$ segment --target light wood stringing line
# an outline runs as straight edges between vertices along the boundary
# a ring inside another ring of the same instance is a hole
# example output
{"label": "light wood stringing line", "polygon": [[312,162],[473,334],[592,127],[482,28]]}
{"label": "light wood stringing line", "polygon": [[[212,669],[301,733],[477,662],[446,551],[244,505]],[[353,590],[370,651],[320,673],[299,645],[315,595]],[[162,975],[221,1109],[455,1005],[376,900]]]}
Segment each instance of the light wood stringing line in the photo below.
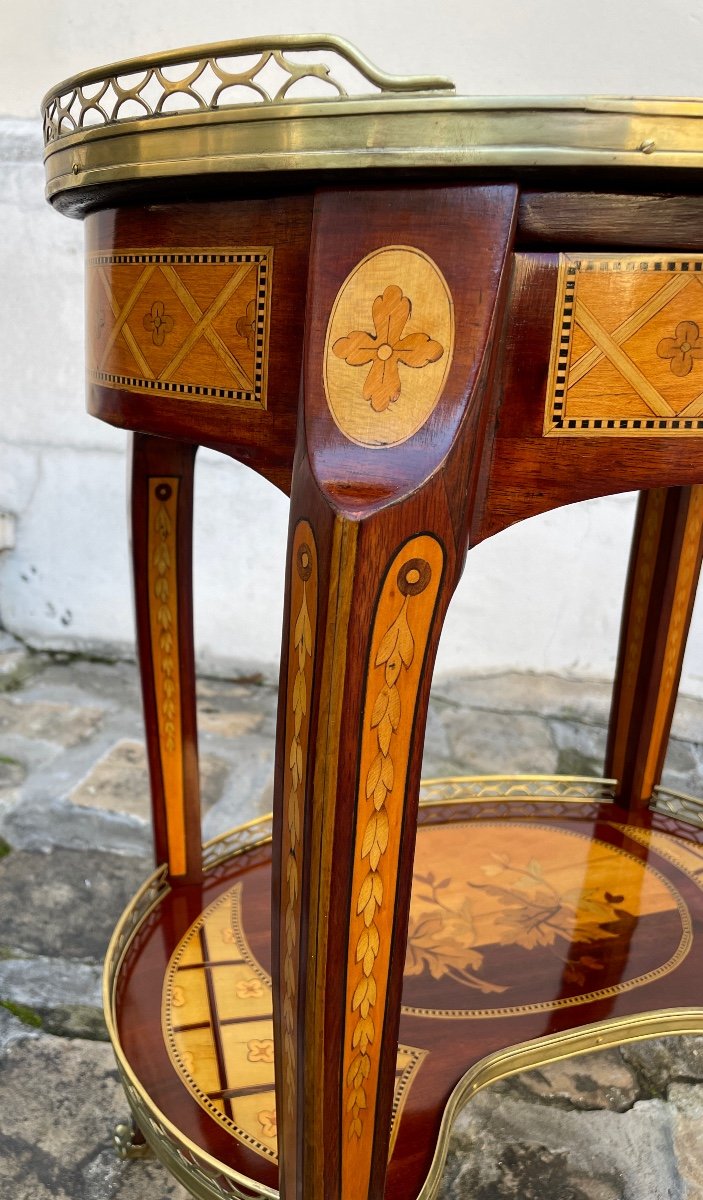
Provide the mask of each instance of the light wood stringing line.
{"label": "light wood stringing line", "polygon": [[674,417],[676,413],[628,356],[620,348],[613,338],[602,327],[583,301],[575,300],[575,319],[605,356],[611,361],[651,409],[654,414],[663,417]]}

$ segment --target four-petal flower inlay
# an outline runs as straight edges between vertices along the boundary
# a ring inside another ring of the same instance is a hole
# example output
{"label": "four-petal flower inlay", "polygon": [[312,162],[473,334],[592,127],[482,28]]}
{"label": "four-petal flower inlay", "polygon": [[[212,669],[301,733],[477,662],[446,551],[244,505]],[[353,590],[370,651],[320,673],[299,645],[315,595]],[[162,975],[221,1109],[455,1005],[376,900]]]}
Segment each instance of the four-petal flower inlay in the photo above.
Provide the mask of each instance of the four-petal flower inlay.
{"label": "four-petal flower inlay", "polygon": [[671,371],[678,377],[683,377],[689,374],[693,368],[694,360],[703,358],[703,339],[700,335],[699,327],[694,321],[682,321],[677,324],[675,331],[675,336],[662,339],[657,345],[657,354],[664,359],[668,359]]}
{"label": "four-petal flower inlay", "polygon": [[174,318],[165,312],[165,304],[161,301],[155,301],[151,306],[150,312],[145,314],[143,318],[143,326],[146,331],[151,332],[153,343],[158,346],[163,345],[166,335],[171,332],[174,327]]}
{"label": "four-petal flower inlay", "polygon": [[274,1044],[272,1039],[250,1039],[247,1044],[247,1058],[249,1062],[273,1063],[274,1059]]}
{"label": "four-petal flower inlay", "polygon": [[260,980],[254,976],[240,981],[236,984],[236,996],[241,999],[254,998],[261,997],[264,993],[264,989]]}
{"label": "four-petal flower inlay", "polygon": [[277,1119],[275,1110],[263,1110],[258,1113],[258,1119],[261,1126],[262,1134],[265,1138],[272,1139],[276,1138],[277,1134]]}
{"label": "four-petal flower inlay", "polygon": [[363,387],[363,396],[375,412],[382,412],[399,399],[402,384],[398,364],[413,368],[422,368],[440,359],[444,352],[443,346],[424,332],[415,332],[402,336],[412,311],[411,301],[397,285],[390,285],[373,301],[372,312],[375,334],[360,330],[356,330],[334,342],[332,349],[335,355],[353,367],[371,365]]}
{"label": "four-petal flower inlay", "polygon": [[249,350],[254,351],[256,347],[257,323],[257,308],[255,300],[250,300],[246,307],[245,313],[238,318],[236,324],[236,331],[238,335],[246,341]]}

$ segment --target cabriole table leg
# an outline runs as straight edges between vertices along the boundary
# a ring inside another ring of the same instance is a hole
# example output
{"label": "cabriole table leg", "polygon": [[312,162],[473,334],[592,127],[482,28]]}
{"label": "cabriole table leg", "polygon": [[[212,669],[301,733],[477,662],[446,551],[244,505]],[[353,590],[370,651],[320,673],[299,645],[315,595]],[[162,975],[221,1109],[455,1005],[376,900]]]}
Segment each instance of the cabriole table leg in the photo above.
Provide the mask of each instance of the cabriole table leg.
{"label": "cabriole table leg", "polygon": [[605,774],[617,780],[617,799],[626,807],[636,809],[649,806],[654,787],[660,783],[703,554],[703,484],[689,487],[658,488],[640,492],[623,611],[618,661],[609,726]]}
{"label": "cabriole table leg", "polygon": [[[434,188],[400,193],[332,194],[317,197],[313,230],[304,367],[304,410],[293,482],[282,671],[275,807],[273,933],[274,1016],[281,1195],[286,1200],[378,1200],[384,1196],[424,727],[432,665],[443,617],[462,565],[481,400],[491,370],[494,329],[503,294],[503,263],[513,232],[514,188]],[[407,1183],[389,1176],[385,1194],[410,1197]]]}
{"label": "cabriole table leg", "polygon": [[192,610],[192,522],[194,445],[135,433],[132,443],[131,516],[133,572],[139,654],[152,801],[156,865],[167,862],[170,876],[193,883],[201,877],[202,869]]}

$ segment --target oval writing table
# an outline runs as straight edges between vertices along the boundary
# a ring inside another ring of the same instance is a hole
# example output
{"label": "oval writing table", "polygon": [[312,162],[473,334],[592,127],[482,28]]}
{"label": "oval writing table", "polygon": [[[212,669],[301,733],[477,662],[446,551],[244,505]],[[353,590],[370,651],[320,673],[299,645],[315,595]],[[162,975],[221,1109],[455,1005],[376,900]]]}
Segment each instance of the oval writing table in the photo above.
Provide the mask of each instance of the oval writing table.
{"label": "oval writing table", "polygon": [[[144,1138],[193,1196],[341,1200],[412,1200],[437,1194],[451,1121],[461,1102],[492,1079],[580,1051],[655,1035],[702,1031],[703,809],[698,801],[662,790],[660,778],[701,559],[703,507],[703,103],[688,101],[464,99],[445,80],[388,77],[340,40],[321,36],[205,46],[102,68],[59,85],[44,100],[48,197],[58,210],[86,221],[88,411],[132,433],[132,534],[138,631],[158,867],[122,917],[106,958],[106,1015],[136,1127],[124,1150],[135,1154]],[[624,607],[604,779],[501,777],[426,782],[419,777],[429,686],[441,625],[468,548],[516,521],[567,503],[631,489],[641,492]],[[218,448],[291,494],[273,814],[201,847],[192,629],[191,529],[194,455],[199,444]]]}

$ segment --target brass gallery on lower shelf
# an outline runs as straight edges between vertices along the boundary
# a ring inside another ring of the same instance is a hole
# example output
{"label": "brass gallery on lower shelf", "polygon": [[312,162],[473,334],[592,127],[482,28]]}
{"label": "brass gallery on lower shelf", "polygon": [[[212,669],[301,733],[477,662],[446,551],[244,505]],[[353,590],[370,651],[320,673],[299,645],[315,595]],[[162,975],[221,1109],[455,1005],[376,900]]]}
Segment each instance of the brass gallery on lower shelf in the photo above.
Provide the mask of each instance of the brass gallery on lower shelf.
{"label": "brass gallery on lower shelf", "polygon": [[[277,1200],[278,1192],[221,1163],[192,1142],[160,1112],[132,1070],[121,1046],[116,1017],[116,986],[121,967],[149,917],[170,891],[162,867],[147,880],[125,911],[115,931],[105,960],[104,999],[108,1028],[133,1115],[154,1151],[199,1200],[255,1200]],[[457,1084],[446,1107],[432,1164],[420,1195],[422,1200],[432,1200],[439,1187],[453,1121],[463,1104],[480,1089],[501,1078],[577,1054],[657,1036],[703,1033],[703,1008],[693,1007],[646,1012],[607,1020],[514,1045],[488,1056],[470,1068]],[[614,800],[616,781],[586,777],[493,775],[426,780],[422,787],[421,806],[425,809],[487,804],[493,820],[493,802],[502,806],[502,815],[514,805],[517,819],[525,819],[532,804],[550,804],[564,816],[572,805],[575,814],[591,815],[591,807]],[[272,834],[272,817],[269,813],[223,834],[205,845],[205,864],[208,872],[230,860],[259,850],[267,853]],[[653,799],[651,810],[703,827],[703,801],[661,787]]]}

